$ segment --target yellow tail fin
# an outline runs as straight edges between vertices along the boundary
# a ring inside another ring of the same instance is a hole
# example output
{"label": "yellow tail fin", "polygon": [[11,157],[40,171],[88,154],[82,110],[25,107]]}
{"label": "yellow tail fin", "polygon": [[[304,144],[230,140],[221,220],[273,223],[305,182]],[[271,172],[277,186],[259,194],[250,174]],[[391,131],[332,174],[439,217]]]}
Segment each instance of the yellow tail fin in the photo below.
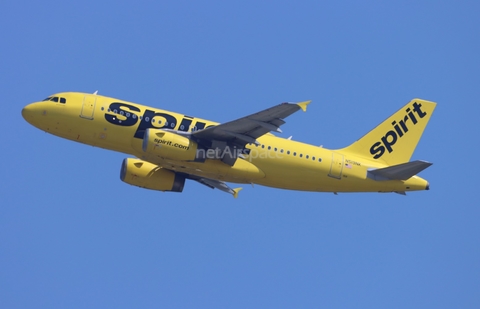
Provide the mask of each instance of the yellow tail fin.
{"label": "yellow tail fin", "polygon": [[419,99],[414,99],[371,131],[355,142],[351,145],[341,150],[343,152],[347,152],[375,160],[382,161],[388,165],[394,165],[407,162],[409,161],[432,114],[436,106],[436,103]]}

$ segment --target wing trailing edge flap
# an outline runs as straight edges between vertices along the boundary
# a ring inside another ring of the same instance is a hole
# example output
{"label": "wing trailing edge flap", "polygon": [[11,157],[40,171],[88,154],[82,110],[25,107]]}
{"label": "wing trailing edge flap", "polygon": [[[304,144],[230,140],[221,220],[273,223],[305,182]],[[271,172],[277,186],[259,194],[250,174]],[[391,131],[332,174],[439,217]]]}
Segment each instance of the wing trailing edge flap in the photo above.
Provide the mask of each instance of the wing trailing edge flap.
{"label": "wing trailing edge flap", "polygon": [[424,161],[418,160],[416,161],[408,162],[384,168],[375,169],[367,171],[367,177],[377,181],[394,180],[406,180],[417,174],[432,165],[432,163]]}
{"label": "wing trailing edge flap", "polygon": [[207,178],[190,175],[187,177],[198,182],[210,188],[215,189],[215,188],[227,193],[232,194],[236,199],[238,196],[238,194],[241,189],[242,191],[242,187],[234,189],[228,186],[225,182]]}

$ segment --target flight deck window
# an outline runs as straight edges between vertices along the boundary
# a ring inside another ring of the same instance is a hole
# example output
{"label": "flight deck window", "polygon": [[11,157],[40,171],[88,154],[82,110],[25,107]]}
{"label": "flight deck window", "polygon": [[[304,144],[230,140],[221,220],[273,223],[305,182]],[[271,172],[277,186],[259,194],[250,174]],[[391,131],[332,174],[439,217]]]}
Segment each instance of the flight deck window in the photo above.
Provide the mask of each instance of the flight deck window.
{"label": "flight deck window", "polygon": [[66,103],[66,99],[64,98],[60,98],[60,103],[61,103],[65,104]]}
{"label": "flight deck window", "polygon": [[53,98],[51,97],[48,97],[42,101],[48,101]]}
{"label": "flight deck window", "polygon": [[59,98],[57,97],[53,97],[53,99],[52,97],[50,101],[57,102],[59,101]]}

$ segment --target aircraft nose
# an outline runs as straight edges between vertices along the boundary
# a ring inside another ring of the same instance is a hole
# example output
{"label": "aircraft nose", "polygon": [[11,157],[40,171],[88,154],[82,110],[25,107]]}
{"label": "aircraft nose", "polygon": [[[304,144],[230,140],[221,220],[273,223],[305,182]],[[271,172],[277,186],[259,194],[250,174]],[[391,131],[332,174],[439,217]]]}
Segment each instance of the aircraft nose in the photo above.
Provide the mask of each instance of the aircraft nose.
{"label": "aircraft nose", "polygon": [[22,110],[22,116],[26,121],[27,119],[31,114],[31,109],[30,105],[25,106]]}
{"label": "aircraft nose", "polygon": [[34,125],[34,122],[37,121],[42,112],[40,106],[38,106],[38,103],[33,103],[26,106],[22,109],[22,117],[29,123],[33,125]]}
{"label": "aircraft nose", "polygon": [[26,121],[30,123],[33,119],[34,109],[33,104],[30,104],[26,106],[22,109],[22,116]]}

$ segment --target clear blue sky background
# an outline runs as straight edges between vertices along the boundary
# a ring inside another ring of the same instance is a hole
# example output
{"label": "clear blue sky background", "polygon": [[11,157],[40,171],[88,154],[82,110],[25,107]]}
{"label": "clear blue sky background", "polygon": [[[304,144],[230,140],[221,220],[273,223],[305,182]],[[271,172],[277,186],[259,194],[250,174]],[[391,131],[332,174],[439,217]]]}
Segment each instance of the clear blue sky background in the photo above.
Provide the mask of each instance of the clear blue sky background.
{"label": "clear blue sky background", "polygon": [[[5,1],[0,6],[1,119],[0,254],[0,308],[440,308],[480,308],[480,260],[478,130],[479,99],[480,9],[476,1],[263,1],[153,1],[137,2],[107,1]],[[130,186],[119,181],[120,165],[125,155],[71,142],[37,130],[21,118],[22,107],[58,91],[97,91],[101,94],[221,122],[235,119],[285,101],[314,100],[306,113],[297,113],[288,118],[282,136],[335,149],[350,144],[416,96],[439,104],[412,159],[428,160],[435,164],[420,174],[431,182],[431,190],[402,196],[394,194],[341,194],[296,192],[246,185],[238,198],[188,181],[182,194],[154,192]]]}

